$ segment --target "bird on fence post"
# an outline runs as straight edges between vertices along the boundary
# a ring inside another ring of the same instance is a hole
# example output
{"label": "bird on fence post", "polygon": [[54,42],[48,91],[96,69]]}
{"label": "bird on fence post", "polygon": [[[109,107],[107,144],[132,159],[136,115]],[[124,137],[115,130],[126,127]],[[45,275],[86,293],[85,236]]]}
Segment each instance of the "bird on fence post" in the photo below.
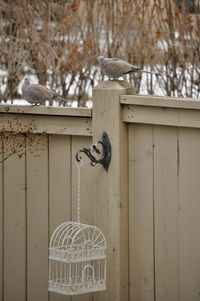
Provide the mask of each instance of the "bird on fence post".
{"label": "bird on fence post", "polygon": [[47,100],[51,102],[54,100],[57,100],[63,104],[67,103],[68,105],[69,101],[67,100],[62,98],[57,94],[50,89],[40,84],[32,84],[28,78],[25,78],[24,82],[21,89],[22,89],[22,94],[25,100],[27,100],[30,104],[35,105],[44,105]]}
{"label": "bird on fence post", "polygon": [[117,79],[120,77],[124,77],[126,74],[138,72],[153,73],[153,72],[142,70],[142,69],[131,64],[121,59],[115,58],[104,58],[103,56],[99,56],[98,59],[98,61],[100,68],[103,72],[106,75],[110,78]]}

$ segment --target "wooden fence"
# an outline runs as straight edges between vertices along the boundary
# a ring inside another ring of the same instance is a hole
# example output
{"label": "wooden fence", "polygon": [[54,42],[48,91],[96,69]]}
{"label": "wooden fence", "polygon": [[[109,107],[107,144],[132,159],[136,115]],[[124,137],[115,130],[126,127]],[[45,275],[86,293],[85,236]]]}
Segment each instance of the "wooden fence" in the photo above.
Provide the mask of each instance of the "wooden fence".
{"label": "wooden fence", "polygon": [[[0,161],[0,248],[0,301],[6,301],[135,301],[200,301],[200,183],[200,101],[141,96],[134,96],[132,87],[126,82],[109,81],[102,83],[93,90],[93,110],[81,109],[0,105]],[[108,246],[107,291],[73,297],[68,297],[48,292],[48,247],[50,235],[57,225],[67,220],[76,220],[77,180],[77,169],[75,165],[75,154],[77,150],[90,145],[100,139],[103,131],[107,132],[112,144],[112,158],[108,173],[100,166],[91,167],[86,156],[81,171],[81,222],[98,225],[106,235]]]}

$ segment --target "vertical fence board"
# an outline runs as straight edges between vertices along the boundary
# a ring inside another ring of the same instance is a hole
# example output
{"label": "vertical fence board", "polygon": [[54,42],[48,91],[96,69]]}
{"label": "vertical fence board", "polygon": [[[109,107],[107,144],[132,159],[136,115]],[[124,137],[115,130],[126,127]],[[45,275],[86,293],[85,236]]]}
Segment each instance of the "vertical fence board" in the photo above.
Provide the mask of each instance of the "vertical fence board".
{"label": "vertical fence board", "polygon": [[153,237],[153,189],[152,185],[153,181],[153,134],[152,126],[140,125],[129,125],[129,264],[130,286],[130,301],[147,301],[154,300],[154,270]]}
{"label": "vertical fence board", "polygon": [[[22,155],[20,159],[17,154],[12,154],[4,163],[4,229],[4,297],[3,301],[14,301],[19,300],[21,301],[26,300],[26,233],[25,201],[26,197],[25,188],[25,155]],[[24,145],[25,141],[24,137],[18,137],[17,143]],[[15,137],[11,137],[9,141],[10,147],[16,143]],[[4,146],[7,147],[6,142],[5,140]]]}
{"label": "vertical fence board", "polygon": [[179,130],[180,165],[179,174],[179,220],[180,262],[180,300],[185,301],[189,300],[196,301],[200,300],[200,229],[200,156],[200,131],[197,129],[188,129],[184,128]]}
{"label": "vertical fence board", "polygon": [[[49,217],[50,237],[58,225],[70,219],[71,215],[71,180],[72,182],[71,173],[71,137],[62,135],[50,135],[49,138]],[[51,301],[64,301],[70,300],[70,297],[63,295],[55,293],[49,293]]]}
{"label": "vertical fence board", "polygon": [[70,214],[71,208],[71,140],[70,136],[52,135],[49,138],[49,188],[50,210],[50,235],[60,223],[70,220],[71,212]]}
{"label": "vertical fence board", "polygon": [[[3,176],[4,178],[3,171],[3,163],[0,163],[0,301],[3,301],[3,264],[4,266],[3,259],[3,252],[4,234],[4,216],[3,199],[3,194],[4,189],[3,184]],[[3,153],[2,155],[3,149],[3,142],[0,138],[0,162],[2,162],[3,158]]]}
{"label": "vertical fence board", "polygon": [[48,143],[47,138],[43,137],[37,144],[37,150],[33,147],[33,153],[27,152],[27,301],[32,301],[37,300],[48,301]]}
{"label": "vertical fence board", "polygon": [[179,300],[179,288],[178,265],[178,221],[177,198],[177,167],[178,163],[177,152],[177,129],[175,128],[154,126],[154,131],[154,194],[155,222],[155,278],[156,300],[161,301],[170,301]]}
{"label": "vertical fence board", "polygon": [[[80,222],[87,224],[94,224],[93,215],[93,209],[92,190],[94,185],[93,178],[94,168],[90,166],[89,160],[82,152],[81,156],[83,160],[83,165],[80,171],[80,211]],[[92,143],[91,137],[85,137],[73,136],[72,139],[72,159],[71,157],[72,163],[72,175],[71,173],[72,179],[72,220],[77,222],[77,199],[78,195],[77,193],[78,189],[77,168],[75,164],[75,156],[76,152],[84,147],[89,147]],[[93,293],[89,293],[77,296],[73,296],[72,299],[74,301],[93,301]]]}

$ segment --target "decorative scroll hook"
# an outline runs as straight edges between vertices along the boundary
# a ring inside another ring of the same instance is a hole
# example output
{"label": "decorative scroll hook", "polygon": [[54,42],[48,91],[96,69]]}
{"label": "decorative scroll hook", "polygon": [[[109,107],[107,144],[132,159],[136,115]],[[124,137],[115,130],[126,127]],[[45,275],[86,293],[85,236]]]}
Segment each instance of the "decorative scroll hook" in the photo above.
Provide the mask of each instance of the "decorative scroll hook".
{"label": "decorative scroll hook", "polygon": [[[111,146],[109,138],[106,132],[103,132],[102,139],[103,140],[99,140],[96,144],[90,146],[90,148],[84,148],[79,150],[76,154],[76,159],[79,163],[82,159],[80,153],[85,153],[87,156],[91,161],[91,165],[94,166],[99,163],[100,164],[103,166],[106,171],[108,171],[109,166],[111,158]],[[102,158],[98,159],[91,153],[95,153],[97,154],[102,156],[100,157]],[[99,150],[99,145],[101,145],[101,146]]]}

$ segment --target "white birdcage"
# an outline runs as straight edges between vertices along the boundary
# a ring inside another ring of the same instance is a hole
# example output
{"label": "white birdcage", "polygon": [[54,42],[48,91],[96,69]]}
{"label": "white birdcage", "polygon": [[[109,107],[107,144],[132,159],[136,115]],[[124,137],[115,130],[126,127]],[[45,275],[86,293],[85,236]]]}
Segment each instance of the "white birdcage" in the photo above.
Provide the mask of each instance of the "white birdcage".
{"label": "white birdcage", "polygon": [[49,251],[49,277],[48,290],[50,291],[68,295],[74,295],[91,292],[94,292],[106,289],[106,240],[102,231],[95,226],[80,223],[80,170],[78,167],[78,221],[74,222],[68,221],[61,224],[56,228],[51,237]]}
{"label": "white birdcage", "polygon": [[52,291],[68,295],[72,295],[102,290],[106,289],[106,257],[105,253],[106,249],[106,241],[104,235],[101,230],[94,226],[75,222],[65,222],[57,227],[51,238],[49,252],[49,291]]}

